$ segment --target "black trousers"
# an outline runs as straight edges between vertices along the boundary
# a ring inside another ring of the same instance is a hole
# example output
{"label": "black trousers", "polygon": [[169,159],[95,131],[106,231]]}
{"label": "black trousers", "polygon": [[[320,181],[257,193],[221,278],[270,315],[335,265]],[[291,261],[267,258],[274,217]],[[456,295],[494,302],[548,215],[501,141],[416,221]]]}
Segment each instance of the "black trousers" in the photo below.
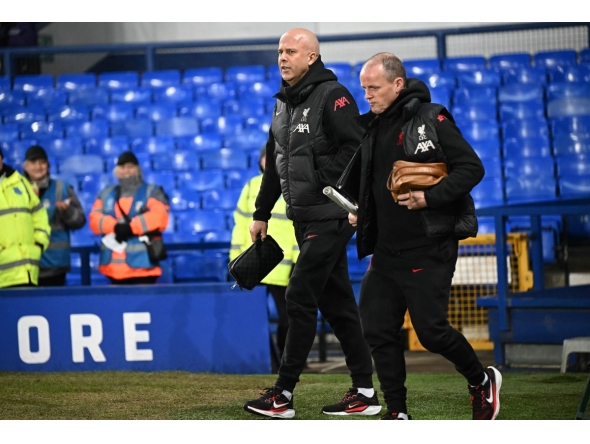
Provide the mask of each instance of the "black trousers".
{"label": "black trousers", "polygon": [[38,286],[42,287],[51,286],[64,286],[66,281],[66,272],[57,275],[41,278],[41,276],[38,280]]}
{"label": "black trousers", "polygon": [[385,402],[389,410],[407,413],[406,398],[404,345],[401,340],[401,332],[406,311],[409,310],[412,324],[422,345],[431,352],[440,354],[454,364],[457,371],[463,375],[471,385],[478,385],[484,378],[483,367],[472,347],[462,334],[450,325],[447,318],[451,284],[458,255],[458,242],[450,237],[441,243],[399,252],[392,258],[387,258],[388,268],[376,270],[370,267],[362,282],[359,305],[364,335],[370,346]]}
{"label": "black trousers", "polygon": [[300,251],[300,255],[294,267],[286,292],[287,310],[289,326],[283,355],[276,384],[289,391],[293,391],[304,368],[316,334],[318,308],[330,326],[341,345],[354,387],[372,387],[372,362],[368,346],[363,338],[358,309],[348,274],[346,247],[355,230],[346,219],[328,221],[303,223],[295,223],[295,232]]}
{"label": "black trousers", "polygon": [[130,285],[149,284],[153,284],[157,282],[158,276],[148,276],[144,277],[140,277],[124,279],[120,280],[116,280],[112,278],[109,278],[112,284],[119,285]]}
{"label": "black trousers", "polygon": [[288,322],[286,299],[286,287],[277,285],[267,285],[268,292],[272,295],[277,311],[278,317],[277,340],[277,346],[282,357],[282,355],[284,350],[289,323]]}

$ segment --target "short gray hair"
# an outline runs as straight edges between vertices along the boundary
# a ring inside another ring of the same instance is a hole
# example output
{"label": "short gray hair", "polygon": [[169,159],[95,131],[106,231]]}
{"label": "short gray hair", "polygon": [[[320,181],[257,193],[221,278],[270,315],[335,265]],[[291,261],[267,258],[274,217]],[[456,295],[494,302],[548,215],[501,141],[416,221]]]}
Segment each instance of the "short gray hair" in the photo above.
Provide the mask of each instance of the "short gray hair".
{"label": "short gray hair", "polygon": [[363,68],[370,65],[376,65],[380,63],[383,68],[384,75],[387,81],[392,82],[398,77],[402,78],[404,82],[404,87],[407,85],[406,72],[405,68],[401,60],[396,56],[390,53],[385,52],[381,52],[374,55],[363,64]]}

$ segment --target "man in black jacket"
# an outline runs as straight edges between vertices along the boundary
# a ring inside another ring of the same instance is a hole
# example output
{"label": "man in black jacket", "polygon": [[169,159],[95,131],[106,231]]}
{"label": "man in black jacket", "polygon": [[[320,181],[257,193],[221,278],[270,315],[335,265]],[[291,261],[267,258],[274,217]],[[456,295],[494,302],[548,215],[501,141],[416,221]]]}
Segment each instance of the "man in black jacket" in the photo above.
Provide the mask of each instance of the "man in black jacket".
{"label": "man in black jacket", "polygon": [[[338,183],[359,203],[357,216],[349,215],[350,224],[357,227],[357,246],[360,258],[373,254],[370,266],[362,282],[359,306],[364,336],[370,346],[388,411],[381,419],[409,419],[406,402],[404,346],[401,340],[401,331],[407,309],[420,342],[425,348],[448,359],[467,380],[470,393],[474,419],[495,419],[499,411],[499,393],[502,381],[502,375],[493,367],[484,369],[472,347],[462,334],[448,324],[447,313],[451,284],[458,255],[458,239],[476,235],[477,223],[470,191],[484,177],[484,169],[480,160],[454,123],[452,116],[443,106],[430,103],[430,94],[426,85],[418,79],[406,79],[405,67],[395,55],[382,52],[369,59],[361,70],[360,81],[371,108],[371,112],[359,117],[367,131],[357,154]],[[399,195],[396,203],[386,184],[394,163],[399,160],[423,163],[445,162],[449,173],[440,183],[425,191],[412,191]]]}
{"label": "man in black jacket", "polygon": [[293,391],[303,370],[316,334],[318,308],[332,328],[342,347],[353,384],[338,403],[323,407],[322,413],[337,415],[375,415],[381,410],[372,382],[372,365],[369,348],[363,338],[357,306],[348,273],[346,246],[355,230],[347,221],[347,213],[325,196],[322,191],[325,186],[335,184],[361,141],[363,129],[355,122],[359,110],[351,94],[323,64],[319,54],[319,42],[314,34],[304,29],[292,29],[281,36],[278,52],[278,62],[283,81],[278,94],[266,149],[268,159],[250,228],[252,241],[266,237],[271,211],[281,192],[287,205],[287,215],[293,222],[300,255],[292,273],[286,292],[289,327],[284,352],[275,385],[262,391],[259,398],[245,403],[244,408],[248,412],[276,418],[292,418],[295,413],[293,406]]}

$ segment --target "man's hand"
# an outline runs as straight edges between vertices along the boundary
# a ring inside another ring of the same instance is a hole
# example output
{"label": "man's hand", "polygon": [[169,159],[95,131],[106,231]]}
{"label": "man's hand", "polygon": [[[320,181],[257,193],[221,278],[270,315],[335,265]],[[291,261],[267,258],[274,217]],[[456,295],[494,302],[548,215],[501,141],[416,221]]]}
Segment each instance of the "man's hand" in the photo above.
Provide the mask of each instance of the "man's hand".
{"label": "man's hand", "polygon": [[115,238],[117,242],[121,243],[128,240],[129,238],[133,236],[133,233],[129,224],[130,223],[119,223],[115,225],[114,230],[115,234]]}
{"label": "man's hand", "polygon": [[410,210],[419,210],[427,207],[427,203],[424,197],[424,191],[410,191],[409,193],[398,195],[398,204],[406,207]]}
{"label": "man's hand", "polygon": [[349,223],[354,227],[358,226],[357,225],[358,216],[357,218],[357,216],[352,214],[353,213],[349,213],[348,216]]}
{"label": "man's hand", "polygon": [[57,201],[55,204],[57,210],[62,211],[66,211],[70,204],[70,199],[64,199],[66,200]]}
{"label": "man's hand", "polygon": [[250,233],[252,242],[255,242],[258,237],[260,236],[263,242],[265,239],[267,234],[268,222],[254,220],[251,224],[249,228]]}

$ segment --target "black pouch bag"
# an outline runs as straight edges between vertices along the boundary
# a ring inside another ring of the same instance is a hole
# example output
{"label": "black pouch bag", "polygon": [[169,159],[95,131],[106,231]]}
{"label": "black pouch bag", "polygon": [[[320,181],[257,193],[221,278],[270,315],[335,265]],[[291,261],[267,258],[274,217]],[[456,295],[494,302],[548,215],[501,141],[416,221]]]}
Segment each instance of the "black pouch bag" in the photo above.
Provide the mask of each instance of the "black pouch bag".
{"label": "black pouch bag", "polygon": [[150,261],[156,263],[160,261],[164,260],[168,257],[166,248],[163,241],[161,231],[153,231],[140,236],[140,240],[142,240],[146,245]]}
{"label": "black pouch bag", "polygon": [[237,257],[228,264],[228,268],[230,275],[234,278],[235,282],[232,289],[237,285],[242,289],[252,290],[256,286],[282,261],[284,257],[283,251],[277,242],[269,234],[263,242],[260,237],[249,247]]}

